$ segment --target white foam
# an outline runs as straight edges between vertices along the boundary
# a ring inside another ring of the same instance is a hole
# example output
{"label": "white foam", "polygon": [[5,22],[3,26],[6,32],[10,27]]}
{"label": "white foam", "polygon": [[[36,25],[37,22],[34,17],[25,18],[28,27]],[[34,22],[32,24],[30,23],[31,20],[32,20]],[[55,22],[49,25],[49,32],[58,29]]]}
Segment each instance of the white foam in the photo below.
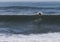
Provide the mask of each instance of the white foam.
{"label": "white foam", "polygon": [[0,42],[60,42],[60,33],[48,33],[46,34],[33,34],[27,35],[17,34],[19,35],[14,34],[7,36],[9,35],[4,34],[0,34]]}

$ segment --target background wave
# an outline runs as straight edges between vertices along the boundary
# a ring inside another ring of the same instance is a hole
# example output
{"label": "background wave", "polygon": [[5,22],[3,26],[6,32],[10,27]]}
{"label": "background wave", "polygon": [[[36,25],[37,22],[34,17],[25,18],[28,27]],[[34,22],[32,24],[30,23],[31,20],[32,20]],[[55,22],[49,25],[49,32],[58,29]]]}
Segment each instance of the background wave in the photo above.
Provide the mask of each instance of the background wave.
{"label": "background wave", "polygon": [[60,3],[58,2],[8,2],[10,3],[6,2],[1,2],[0,5],[0,14],[4,14],[2,15],[8,14],[6,15],[11,14],[35,14],[39,12],[43,12],[45,14],[60,14]]}

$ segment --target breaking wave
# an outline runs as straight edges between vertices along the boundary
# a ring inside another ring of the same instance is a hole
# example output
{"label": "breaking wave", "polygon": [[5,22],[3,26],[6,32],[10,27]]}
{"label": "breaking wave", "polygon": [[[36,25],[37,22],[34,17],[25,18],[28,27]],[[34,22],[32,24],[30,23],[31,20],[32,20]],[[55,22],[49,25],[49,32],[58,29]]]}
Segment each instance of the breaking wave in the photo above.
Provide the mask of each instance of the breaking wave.
{"label": "breaking wave", "polygon": [[55,32],[57,33],[52,33],[40,34],[33,34],[27,35],[17,34],[19,35],[13,34],[12,35],[6,34],[0,34],[0,42],[60,42],[60,33]]}

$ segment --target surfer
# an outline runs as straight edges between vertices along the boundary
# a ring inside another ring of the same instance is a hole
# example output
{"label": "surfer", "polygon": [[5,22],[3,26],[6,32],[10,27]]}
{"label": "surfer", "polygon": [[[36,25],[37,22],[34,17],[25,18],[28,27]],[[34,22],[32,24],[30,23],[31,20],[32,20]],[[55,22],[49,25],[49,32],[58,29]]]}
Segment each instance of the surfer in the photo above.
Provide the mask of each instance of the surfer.
{"label": "surfer", "polygon": [[39,13],[39,17],[40,16],[43,14]]}

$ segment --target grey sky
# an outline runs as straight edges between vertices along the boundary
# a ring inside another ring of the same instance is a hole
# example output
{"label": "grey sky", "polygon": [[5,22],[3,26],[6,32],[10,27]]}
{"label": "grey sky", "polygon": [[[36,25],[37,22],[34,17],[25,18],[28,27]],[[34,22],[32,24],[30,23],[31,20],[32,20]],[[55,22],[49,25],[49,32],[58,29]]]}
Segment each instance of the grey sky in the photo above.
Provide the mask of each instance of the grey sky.
{"label": "grey sky", "polygon": [[41,1],[39,2],[44,1],[60,1],[60,0],[0,0],[0,2],[7,2],[18,1]]}

